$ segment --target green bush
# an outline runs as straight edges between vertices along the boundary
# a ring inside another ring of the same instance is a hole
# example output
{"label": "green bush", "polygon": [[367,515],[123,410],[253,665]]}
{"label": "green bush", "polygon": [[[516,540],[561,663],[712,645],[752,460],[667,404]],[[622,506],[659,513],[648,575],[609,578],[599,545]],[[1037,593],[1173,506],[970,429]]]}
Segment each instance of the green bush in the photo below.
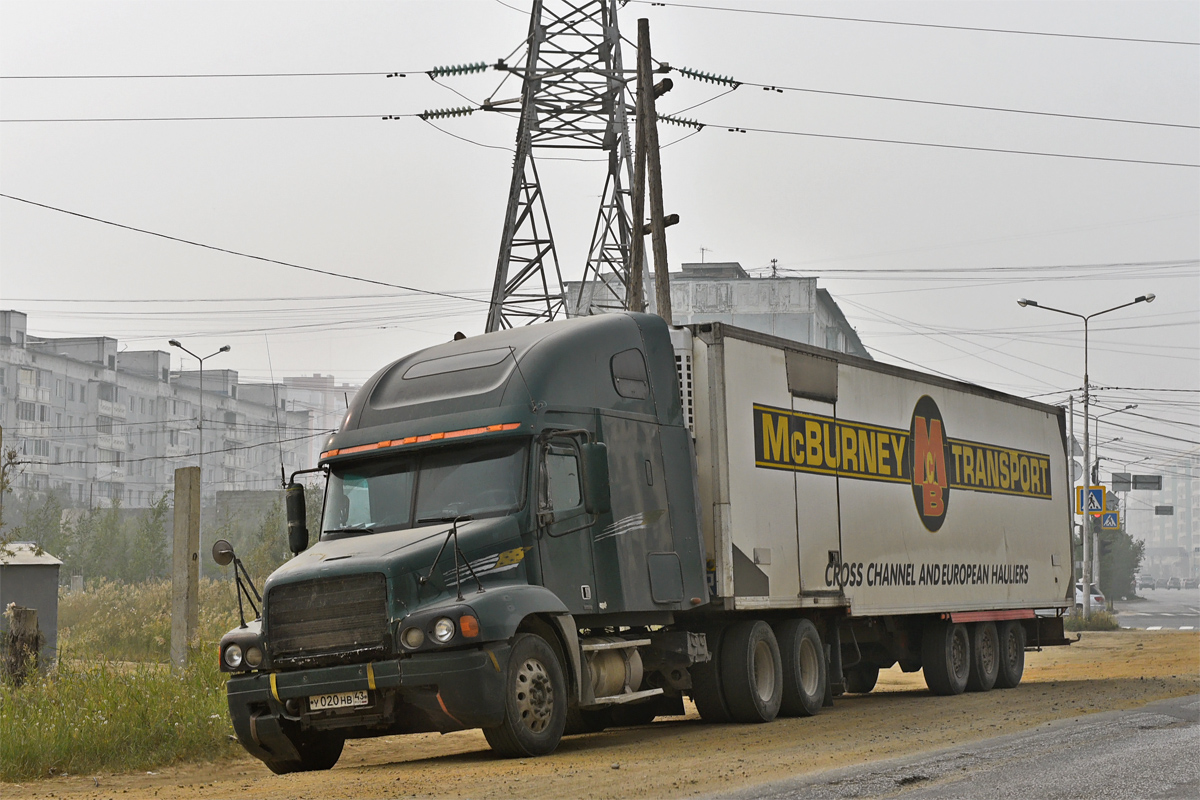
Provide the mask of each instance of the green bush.
{"label": "green bush", "polygon": [[1106,610],[1097,610],[1092,612],[1090,619],[1085,619],[1081,612],[1073,611],[1064,618],[1064,628],[1068,631],[1110,631],[1119,629],[1120,625],[1116,615]]}
{"label": "green bush", "polygon": [[228,737],[232,732],[224,697],[223,678],[217,668],[213,647],[203,647],[191,653],[191,667],[178,673],[161,664],[122,664],[110,661],[60,657],[57,667],[17,688],[0,682],[0,781],[18,781],[58,774],[149,769],[181,759],[215,760],[241,752]]}

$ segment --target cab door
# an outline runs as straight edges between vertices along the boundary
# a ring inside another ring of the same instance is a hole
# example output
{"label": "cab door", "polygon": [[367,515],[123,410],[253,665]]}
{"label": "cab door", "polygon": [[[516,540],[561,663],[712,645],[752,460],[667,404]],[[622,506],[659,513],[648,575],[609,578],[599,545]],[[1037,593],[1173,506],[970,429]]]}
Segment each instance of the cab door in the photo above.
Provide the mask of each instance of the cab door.
{"label": "cab door", "polygon": [[577,442],[571,437],[555,437],[538,446],[537,497],[538,543],[543,584],[557,595],[572,613],[595,613],[594,567],[591,544],[591,530],[596,518],[585,511],[581,475],[581,458]]}

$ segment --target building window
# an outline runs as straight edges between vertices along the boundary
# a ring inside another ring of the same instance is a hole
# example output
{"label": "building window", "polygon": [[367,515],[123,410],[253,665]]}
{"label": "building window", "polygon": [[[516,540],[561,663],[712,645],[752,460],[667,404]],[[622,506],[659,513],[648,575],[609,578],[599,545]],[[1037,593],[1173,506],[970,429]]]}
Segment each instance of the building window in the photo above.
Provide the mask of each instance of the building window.
{"label": "building window", "polygon": [[79,388],[79,401],[83,403],[87,403],[87,385],[81,384]]}
{"label": "building window", "polygon": [[28,368],[18,368],[18,385],[34,386],[36,383],[36,375],[35,370]]}
{"label": "building window", "polygon": [[55,384],[55,393],[56,397],[63,397],[63,381],[60,379],[56,379]]}
{"label": "building window", "polygon": [[97,431],[100,433],[111,434],[113,431],[112,425],[113,421],[112,417],[103,416],[97,416]]}
{"label": "building window", "polygon": [[74,383],[68,381],[67,385],[68,395],[68,400],[75,401],[76,395],[76,387]]}
{"label": "building window", "polygon": [[55,462],[61,462],[62,450],[58,445],[53,448],[53,457]]}
{"label": "building window", "polygon": [[56,428],[62,430],[63,420],[63,414],[60,412],[56,412],[55,417],[56,423],[55,421]]}
{"label": "building window", "polygon": [[49,407],[44,405],[38,406],[39,414],[39,421],[44,423],[49,422],[50,415],[50,411]]}
{"label": "building window", "polygon": [[29,421],[36,421],[36,417],[37,409],[36,404],[26,402],[18,401],[17,406],[17,416],[18,420]]}

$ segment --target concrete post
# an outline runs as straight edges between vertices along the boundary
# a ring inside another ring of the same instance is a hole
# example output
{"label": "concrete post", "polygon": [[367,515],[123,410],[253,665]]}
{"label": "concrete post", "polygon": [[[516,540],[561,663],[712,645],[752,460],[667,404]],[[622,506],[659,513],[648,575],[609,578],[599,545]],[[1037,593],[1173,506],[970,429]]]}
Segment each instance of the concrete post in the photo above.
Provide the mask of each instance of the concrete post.
{"label": "concrete post", "polygon": [[199,547],[201,487],[200,470],[197,466],[175,469],[174,512],[174,528],[172,558],[172,615],[170,653],[172,664],[177,668],[186,666],[188,647],[195,642],[198,632],[198,611]]}

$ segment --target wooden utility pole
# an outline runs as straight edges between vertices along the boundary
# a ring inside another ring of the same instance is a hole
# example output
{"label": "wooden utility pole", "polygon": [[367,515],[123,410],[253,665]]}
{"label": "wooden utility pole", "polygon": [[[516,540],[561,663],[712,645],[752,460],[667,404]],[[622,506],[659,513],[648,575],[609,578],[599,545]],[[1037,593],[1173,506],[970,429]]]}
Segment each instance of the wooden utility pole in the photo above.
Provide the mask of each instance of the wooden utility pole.
{"label": "wooden utility pole", "polygon": [[[644,309],[643,293],[645,253],[644,235],[651,234],[655,276],[657,313],[670,323],[672,318],[665,232],[666,227],[679,221],[677,215],[666,216],[664,212],[655,99],[670,90],[672,85],[669,78],[656,85],[652,84],[653,62],[651,54],[648,19],[638,19],[638,44],[635,151],[633,193],[631,206],[632,228],[629,277],[626,307],[639,312]],[[644,226],[645,192],[647,178],[650,192],[650,223]]]}
{"label": "wooden utility pole", "polygon": [[199,467],[187,467],[175,470],[172,590],[172,606],[170,656],[174,666],[179,669],[186,665],[188,652],[198,633],[199,549],[201,486]]}
{"label": "wooden utility pole", "polygon": [[[646,151],[649,185],[652,247],[654,259],[657,313],[670,325],[672,317],[665,233],[665,215],[662,192],[661,170],[655,98],[660,89],[650,86],[652,62],[648,19],[638,19],[638,70],[639,80],[644,78],[647,91],[641,92],[639,97],[641,125],[645,126]],[[664,79],[662,92],[669,90],[671,84]]]}

